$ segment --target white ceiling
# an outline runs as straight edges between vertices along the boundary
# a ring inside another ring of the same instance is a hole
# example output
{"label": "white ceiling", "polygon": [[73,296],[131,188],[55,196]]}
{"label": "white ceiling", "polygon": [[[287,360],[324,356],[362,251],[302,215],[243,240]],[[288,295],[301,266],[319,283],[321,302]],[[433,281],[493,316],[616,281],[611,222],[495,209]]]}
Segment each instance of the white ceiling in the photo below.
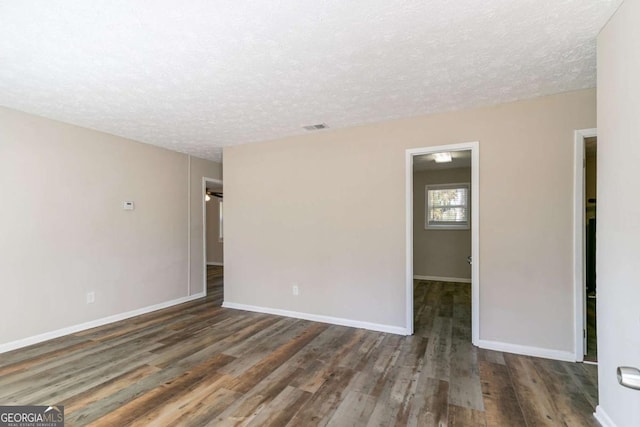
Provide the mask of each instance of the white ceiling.
{"label": "white ceiling", "polygon": [[384,120],[491,104],[595,86],[596,34],[622,0],[429,0],[417,1],[395,0],[292,0],[243,2],[235,0],[105,0],[97,1],[75,0],[5,0],[0,3],[0,105],[107,132],[214,160],[221,160],[221,147],[304,133],[302,126],[325,122],[333,129]]}

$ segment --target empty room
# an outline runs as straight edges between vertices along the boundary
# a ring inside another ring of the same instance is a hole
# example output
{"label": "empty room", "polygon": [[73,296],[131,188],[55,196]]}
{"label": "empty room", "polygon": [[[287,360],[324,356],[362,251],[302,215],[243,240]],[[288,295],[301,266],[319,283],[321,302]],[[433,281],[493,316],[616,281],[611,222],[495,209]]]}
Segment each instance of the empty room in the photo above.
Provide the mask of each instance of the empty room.
{"label": "empty room", "polygon": [[632,190],[640,178],[640,29],[640,0],[483,1],[270,1],[0,1],[0,276],[0,425],[95,426],[640,426],[640,361],[638,255],[640,201]]}

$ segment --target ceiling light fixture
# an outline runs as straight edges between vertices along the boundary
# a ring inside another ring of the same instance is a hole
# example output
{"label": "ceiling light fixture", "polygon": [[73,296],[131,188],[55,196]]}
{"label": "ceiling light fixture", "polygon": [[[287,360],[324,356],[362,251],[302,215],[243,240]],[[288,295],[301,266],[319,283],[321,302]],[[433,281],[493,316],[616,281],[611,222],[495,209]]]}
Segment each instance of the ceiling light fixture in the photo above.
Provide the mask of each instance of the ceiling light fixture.
{"label": "ceiling light fixture", "polygon": [[445,163],[450,162],[452,161],[452,157],[450,152],[443,152],[441,153],[434,153],[433,156],[436,163]]}

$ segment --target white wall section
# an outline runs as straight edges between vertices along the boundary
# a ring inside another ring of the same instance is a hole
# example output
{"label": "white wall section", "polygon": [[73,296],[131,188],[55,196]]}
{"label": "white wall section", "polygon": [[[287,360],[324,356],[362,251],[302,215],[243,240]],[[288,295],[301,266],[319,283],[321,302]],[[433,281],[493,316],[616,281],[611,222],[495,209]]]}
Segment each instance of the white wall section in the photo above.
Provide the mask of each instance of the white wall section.
{"label": "white wall section", "polygon": [[602,31],[598,39],[598,111],[597,200],[598,204],[597,259],[598,370],[599,404],[595,415],[603,424],[621,427],[636,427],[640,425],[640,391],[624,388],[617,383],[616,370],[617,366],[632,366],[640,368],[640,270],[638,260],[640,256],[640,203],[637,186],[640,181],[640,79],[640,0],[626,0]]}

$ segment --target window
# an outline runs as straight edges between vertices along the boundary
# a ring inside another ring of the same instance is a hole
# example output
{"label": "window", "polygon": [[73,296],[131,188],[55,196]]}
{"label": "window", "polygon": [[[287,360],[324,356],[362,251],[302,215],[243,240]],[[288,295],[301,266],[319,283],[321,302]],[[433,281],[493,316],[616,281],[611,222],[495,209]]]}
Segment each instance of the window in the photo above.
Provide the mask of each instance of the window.
{"label": "window", "polygon": [[470,216],[469,207],[469,183],[461,183],[459,184],[427,185],[425,189],[425,229],[469,229],[469,220]]}

